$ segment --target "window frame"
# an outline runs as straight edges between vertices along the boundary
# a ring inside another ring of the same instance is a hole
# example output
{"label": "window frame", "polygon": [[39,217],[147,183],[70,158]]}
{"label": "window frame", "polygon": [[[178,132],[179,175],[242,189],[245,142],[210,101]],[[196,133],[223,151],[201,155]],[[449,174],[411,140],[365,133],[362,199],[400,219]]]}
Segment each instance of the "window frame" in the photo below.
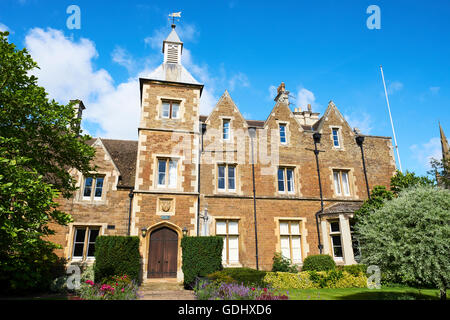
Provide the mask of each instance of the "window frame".
{"label": "window frame", "polygon": [[[222,140],[225,141],[231,141],[231,119],[229,118],[222,118]],[[223,137],[225,136],[225,129],[227,129],[227,138]],[[225,124],[227,124],[227,127],[225,127]]]}
{"label": "window frame", "polygon": [[[278,193],[285,194],[295,194],[295,184],[296,186],[295,179],[295,167],[283,166],[279,166],[277,170],[277,183]],[[283,173],[283,190],[280,190],[280,184],[279,173],[281,169]],[[288,183],[288,171],[292,171],[292,175],[291,184]],[[290,192],[288,186],[290,185],[292,190]]]}
{"label": "window frame", "polygon": [[[352,196],[352,189],[350,185],[350,170],[342,169],[333,169],[332,172],[333,172],[333,176],[334,192],[336,196],[344,197],[348,197]],[[345,173],[346,181],[346,186],[344,183],[344,175]],[[338,180],[336,182],[336,176]]]}
{"label": "window frame", "polygon": [[[303,258],[302,235],[302,227],[303,220],[298,220],[280,219],[278,224],[279,224],[280,247],[281,255],[286,258],[290,260],[294,264],[300,264],[303,262]],[[294,262],[293,243],[293,237],[298,237],[300,246],[300,259],[296,259]],[[287,237],[289,241],[289,257],[285,257],[283,254],[282,242],[282,238],[286,238]],[[282,223],[288,223],[288,233],[286,234],[282,233],[281,227]],[[294,234],[292,231],[292,224],[298,224],[298,234]]]}
{"label": "window frame", "polygon": [[[94,255],[88,256],[89,252],[89,245],[92,244],[95,246],[95,241],[97,237],[101,235],[102,226],[98,225],[91,225],[87,226],[83,225],[72,226],[74,230],[72,239],[71,258],[72,261],[78,261],[95,260],[95,247],[94,248]],[[75,256],[75,250],[76,244],[82,244],[83,244],[82,256]],[[83,242],[76,241],[78,230],[83,230],[84,232]],[[99,232],[93,242],[91,240],[91,232],[94,230]]]}
{"label": "window frame", "polygon": [[[178,176],[179,164],[180,158],[172,157],[156,157],[156,184],[157,188],[175,189],[178,188]],[[170,174],[171,164],[175,162],[176,164],[176,172],[174,185],[171,185]],[[160,166],[160,162],[164,162],[165,164],[164,179],[164,184],[160,184],[160,173],[161,175]]]}
{"label": "window frame", "polygon": [[[279,130],[280,144],[285,145],[289,144],[288,143],[287,134],[287,124],[285,123],[279,123]],[[284,141],[282,141],[282,132],[281,128],[284,128]]]}
{"label": "window frame", "polygon": [[[215,220],[215,235],[218,236],[224,237],[224,246],[223,250],[226,250],[225,251],[225,261],[223,255],[224,251],[222,253],[222,263],[226,265],[229,265],[240,264],[240,258],[239,251],[240,253],[239,228],[239,219],[233,219],[229,218],[225,219],[224,218],[220,219],[220,218]],[[229,249],[230,251],[229,241],[230,237],[236,238],[238,246],[237,247],[237,260],[235,261],[230,261],[230,254]],[[217,226],[219,222],[225,222],[226,228],[225,233],[219,233],[217,232],[218,230]],[[235,222],[237,227],[237,233],[230,233],[229,228],[230,221],[231,222]]]}
{"label": "window frame", "polygon": [[[217,190],[220,192],[236,192],[237,188],[237,165],[235,164],[223,163],[219,163],[221,164],[217,164]],[[233,172],[234,174],[233,178],[234,182],[234,188],[230,188],[230,178],[229,174],[230,172],[230,168],[233,168]],[[220,188],[220,179],[224,179],[224,188]],[[222,178],[220,175],[220,168],[223,167],[224,169],[224,175]]]}
{"label": "window frame", "polygon": [[[333,148],[341,148],[341,141],[340,132],[340,128],[336,127],[332,127],[331,129],[332,131],[332,138]],[[336,143],[336,139],[337,141],[337,146]]]}
{"label": "window frame", "polygon": [[[83,177],[83,188],[81,196],[82,196],[82,200],[87,201],[101,201],[103,198],[104,192],[103,192],[105,184],[106,176],[104,175],[100,175],[98,176],[89,176]],[[92,182],[89,188],[90,188],[90,192],[89,196],[85,196],[86,186],[88,179],[92,179]],[[97,189],[101,189],[101,193],[100,197],[95,196]],[[97,183],[98,179],[102,179],[102,183],[101,187],[98,188]]]}
{"label": "window frame", "polygon": [[[161,102],[161,118],[164,119],[180,119],[180,113],[181,101],[177,100],[169,99],[162,99]],[[168,117],[165,117],[164,114],[164,106],[165,104],[169,104],[169,110]],[[176,117],[173,116],[174,104],[178,105],[177,114],[176,112]]]}
{"label": "window frame", "polygon": [[[331,245],[331,252],[334,260],[339,261],[344,261],[344,249],[342,235],[342,230],[340,222],[340,220],[334,220],[334,219],[328,221],[329,225],[329,233]],[[336,247],[340,247],[341,255],[340,257],[336,256],[335,253],[335,245],[333,241],[333,237],[339,237],[340,241],[340,246],[336,246]],[[333,231],[332,228],[332,224],[336,222],[339,228],[339,231]]]}

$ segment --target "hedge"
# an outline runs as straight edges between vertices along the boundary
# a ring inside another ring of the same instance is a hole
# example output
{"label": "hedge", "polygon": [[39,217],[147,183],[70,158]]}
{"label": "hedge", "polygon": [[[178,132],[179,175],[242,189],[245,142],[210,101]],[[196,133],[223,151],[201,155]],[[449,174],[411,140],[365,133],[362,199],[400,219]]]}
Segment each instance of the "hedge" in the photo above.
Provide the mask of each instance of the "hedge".
{"label": "hedge", "polygon": [[322,254],[318,254],[320,255],[315,255],[307,256],[304,261],[303,264],[302,271],[326,271],[333,270],[336,268],[336,264],[333,259],[330,255]]}
{"label": "hedge", "polygon": [[185,236],[181,239],[182,257],[182,269],[184,276],[184,285],[188,288],[194,285],[197,277],[206,277],[207,275],[217,271],[222,270],[222,260],[223,238],[218,236],[196,237]]}
{"label": "hedge", "polygon": [[361,273],[357,277],[345,271],[338,271],[332,270],[327,272],[323,271],[319,272],[311,271],[303,271],[298,273],[276,272],[268,272],[264,278],[264,282],[268,285],[276,289],[299,289],[322,288],[363,288],[367,287],[367,279],[365,275]]}
{"label": "hedge", "polygon": [[95,259],[94,272],[96,281],[101,282],[115,275],[127,275],[132,279],[140,283],[141,259],[139,249],[139,237],[135,236],[98,236],[95,243]]}
{"label": "hedge", "polygon": [[226,268],[208,275],[208,279],[219,283],[228,283],[233,282],[244,285],[248,286],[265,287],[264,278],[267,272],[265,271],[257,270],[249,268]]}

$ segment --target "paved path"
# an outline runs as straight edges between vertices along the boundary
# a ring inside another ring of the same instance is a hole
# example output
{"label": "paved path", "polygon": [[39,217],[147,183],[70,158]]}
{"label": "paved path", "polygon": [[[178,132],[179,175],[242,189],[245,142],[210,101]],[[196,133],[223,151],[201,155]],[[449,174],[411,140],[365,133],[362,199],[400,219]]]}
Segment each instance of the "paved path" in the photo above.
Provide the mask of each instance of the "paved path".
{"label": "paved path", "polygon": [[190,290],[185,290],[182,283],[178,283],[173,279],[157,279],[153,280],[147,279],[140,287],[141,300],[195,300],[194,292]]}

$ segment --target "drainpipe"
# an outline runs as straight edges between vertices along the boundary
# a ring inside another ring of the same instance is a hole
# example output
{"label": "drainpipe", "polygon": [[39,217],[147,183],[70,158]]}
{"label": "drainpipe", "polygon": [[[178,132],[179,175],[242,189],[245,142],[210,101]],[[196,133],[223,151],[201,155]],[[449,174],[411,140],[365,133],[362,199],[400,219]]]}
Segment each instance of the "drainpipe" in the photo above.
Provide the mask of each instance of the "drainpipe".
{"label": "drainpipe", "polygon": [[206,131],[206,123],[200,123],[200,127],[199,128],[201,131],[201,146],[199,150],[198,157],[198,190],[197,209],[197,236],[201,235],[200,234],[200,230],[199,228],[200,222],[200,182],[201,154],[203,153],[204,149],[203,142],[204,134]]}
{"label": "drainpipe", "polygon": [[356,143],[357,143],[361,150],[362,160],[365,179],[367,191],[368,199],[371,199],[370,192],[367,175],[365,161],[363,144],[364,140],[364,136],[359,135],[355,137]]}
{"label": "drainpipe", "polygon": [[255,183],[255,179],[254,158],[254,142],[253,140],[256,134],[256,129],[255,127],[251,127],[247,130],[249,130],[249,135],[251,139],[251,143],[252,163],[252,169],[253,191],[253,196],[254,214],[254,218],[255,240],[255,251],[256,265],[256,269],[259,270],[258,246],[257,227],[256,205],[256,200]]}
{"label": "drainpipe", "polygon": [[130,199],[129,206],[129,211],[128,228],[128,236],[130,236],[131,219],[132,205],[132,203],[134,195],[133,189],[130,189],[130,191],[129,195],[128,195]]}
{"label": "drainpipe", "polygon": [[315,215],[317,232],[318,236],[318,245],[319,253],[322,254],[322,251],[323,247],[321,243],[320,233],[319,222],[319,215],[324,213],[323,212],[323,195],[321,183],[320,172],[318,156],[320,151],[317,148],[317,144],[320,143],[321,135],[320,133],[316,132],[313,135],[314,143],[315,147],[314,151],[316,162],[317,172],[318,176],[319,188],[320,192],[321,210],[316,213]]}

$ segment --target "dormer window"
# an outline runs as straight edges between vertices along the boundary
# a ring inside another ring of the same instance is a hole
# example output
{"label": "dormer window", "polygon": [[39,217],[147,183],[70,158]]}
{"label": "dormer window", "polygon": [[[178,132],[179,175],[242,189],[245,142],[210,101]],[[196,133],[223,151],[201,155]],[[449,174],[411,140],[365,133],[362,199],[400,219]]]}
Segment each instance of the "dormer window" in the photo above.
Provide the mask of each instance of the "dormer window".
{"label": "dormer window", "polygon": [[162,103],[162,112],[161,114],[163,119],[177,119],[179,118],[179,114],[180,102],[178,101],[168,100],[164,100]]}
{"label": "dormer window", "polygon": [[96,177],[98,178],[90,177],[86,177],[84,181],[83,200],[101,200],[102,196],[104,177]]}

